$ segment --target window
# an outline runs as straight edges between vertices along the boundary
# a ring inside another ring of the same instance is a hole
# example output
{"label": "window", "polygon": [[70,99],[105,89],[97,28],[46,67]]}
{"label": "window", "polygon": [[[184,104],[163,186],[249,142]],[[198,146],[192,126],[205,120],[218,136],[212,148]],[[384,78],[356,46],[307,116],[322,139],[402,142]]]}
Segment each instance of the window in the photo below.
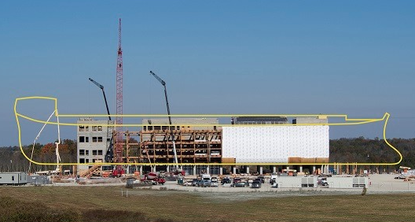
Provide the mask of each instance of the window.
{"label": "window", "polygon": [[102,150],[98,150],[98,155],[103,155],[103,151]]}
{"label": "window", "polygon": [[93,150],[92,153],[93,155],[97,155],[97,150]]}
{"label": "window", "polygon": [[79,149],[79,155],[85,155],[85,150],[81,149],[80,151]]}
{"label": "window", "polygon": [[89,131],[89,126],[86,126],[80,125],[78,129],[79,129],[79,132]]}
{"label": "window", "polygon": [[89,155],[89,150],[86,150],[85,154],[86,153],[85,155]]}
{"label": "window", "polygon": [[98,131],[102,131],[102,126],[98,126]]}
{"label": "window", "polygon": [[89,163],[89,159],[85,159],[85,163]]}
{"label": "window", "polygon": [[79,161],[79,163],[85,163],[85,159],[84,158],[80,158]]}
{"label": "window", "polygon": [[92,131],[97,131],[98,127],[96,126],[92,126]]}
{"label": "window", "polygon": [[82,143],[86,142],[87,144],[89,141],[89,137],[81,136],[79,138],[79,142]]}
{"label": "window", "polygon": [[93,159],[93,163],[99,162],[97,163],[102,163],[104,161],[101,159]]}
{"label": "window", "polygon": [[14,176],[12,176],[12,181],[14,181]]}
{"label": "window", "polygon": [[92,137],[92,142],[103,142],[103,138],[101,137]]}

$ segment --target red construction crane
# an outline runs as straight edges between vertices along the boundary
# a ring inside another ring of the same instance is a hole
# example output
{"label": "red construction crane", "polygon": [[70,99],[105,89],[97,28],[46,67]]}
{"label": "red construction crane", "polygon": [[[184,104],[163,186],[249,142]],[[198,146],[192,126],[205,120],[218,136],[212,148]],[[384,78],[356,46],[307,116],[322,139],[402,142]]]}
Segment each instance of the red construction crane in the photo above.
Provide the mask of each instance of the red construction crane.
{"label": "red construction crane", "polygon": [[[117,66],[116,71],[116,124],[116,145],[115,162],[119,163],[123,162],[122,158],[123,144],[123,136],[122,132],[123,128],[122,126],[123,122],[123,116],[122,118],[123,112],[123,63],[121,43],[121,18],[119,18],[119,27],[118,32],[119,36],[118,47]],[[122,170],[121,166],[117,166],[117,170]]]}

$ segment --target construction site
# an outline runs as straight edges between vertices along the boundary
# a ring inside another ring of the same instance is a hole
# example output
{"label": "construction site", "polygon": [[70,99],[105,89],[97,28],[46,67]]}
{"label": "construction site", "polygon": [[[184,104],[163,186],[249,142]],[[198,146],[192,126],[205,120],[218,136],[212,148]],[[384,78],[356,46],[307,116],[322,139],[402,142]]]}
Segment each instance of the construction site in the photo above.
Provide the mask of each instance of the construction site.
{"label": "construction site", "polygon": [[[223,179],[229,176],[233,179],[241,177],[249,184],[252,176],[260,176],[277,186],[277,181],[271,175],[296,176],[304,177],[335,174],[360,175],[367,175],[357,163],[329,164],[330,134],[330,116],[321,114],[315,115],[199,115],[177,116],[171,113],[168,97],[167,84],[162,78],[152,71],[148,71],[164,92],[164,100],[167,111],[165,115],[157,115],[140,118],[141,123],[131,131],[128,124],[124,124],[123,114],[123,53],[121,43],[121,19],[119,19],[118,30],[118,45],[116,71],[116,113],[111,113],[103,85],[91,78],[89,79],[102,93],[106,114],[99,117],[89,116],[79,117],[76,123],[77,162],[72,164],[72,170],[63,171],[59,154],[60,132],[58,127],[58,139],[56,143],[56,170],[49,172],[37,172],[41,175],[54,175],[55,180],[62,181],[68,179],[68,174],[77,179],[109,178],[102,181],[108,182],[110,178],[121,178],[125,180],[131,178],[149,183],[164,184],[167,178],[184,183],[187,178],[202,178],[202,175],[211,175]],[[300,180],[289,186],[314,186],[323,183],[316,178],[302,185]],[[362,182],[348,182],[348,186],[367,187],[367,179]],[[363,123],[386,120],[387,113],[383,119],[369,120],[357,120]],[[45,126],[53,115],[58,116],[56,109],[45,124]]]}
{"label": "construction site", "polygon": [[[148,172],[173,172],[185,175],[194,175],[205,173],[221,175],[226,174],[255,173],[259,174],[280,172],[284,169],[287,173],[296,171],[310,174],[321,173],[325,170],[321,163],[328,163],[329,155],[329,129],[327,117],[318,115],[310,117],[287,118],[286,116],[234,116],[227,119],[228,127],[221,123],[218,118],[173,118],[170,109],[166,84],[164,80],[152,71],[149,72],[163,87],[167,112],[166,117],[142,119],[142,127],[137,131],[130,131],[123,126],[123,62],[121,42],[121,18],[119,24],[119,37],[116,79],[116,120],[111,119],[111,115],[103,86],[90,77],[90,81],[102,90],[108,116],[108,120],[98,120],[91,118],[80,118],[77,123],[78,163],[82,164],[77,167],[78,175],[85,175],[84,171],[111,170],[111,176],[119,176],[125,173],[130,174],[138,172],[142,175]],[[112,163],[107,166],[94,167],[94,163]],[[287,163],[287,165],[274,165],[270,163]],[[290,167],[290,163],[295,163],[298,167]],[[305,167],[298,163],[308,163]]]}

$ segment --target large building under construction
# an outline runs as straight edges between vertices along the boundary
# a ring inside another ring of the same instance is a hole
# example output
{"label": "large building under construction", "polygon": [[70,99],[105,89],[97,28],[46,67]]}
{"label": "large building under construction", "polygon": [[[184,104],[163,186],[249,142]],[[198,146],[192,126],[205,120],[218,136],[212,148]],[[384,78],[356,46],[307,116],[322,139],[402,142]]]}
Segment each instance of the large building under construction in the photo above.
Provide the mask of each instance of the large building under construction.
{"label": "large building under construction", "polygon": [[[149,73],[163,86],[166,103],[168,118],[143,119],[141,128],[136,131],[130,131],[123,127],[123,60],[121,42],[121,19],[119,19],[116,83],[116,126],[111,127],[112,122],[100,120],[84,119],[79,119],[78,138],[78,161],[80,170],[88,170],[96,162],[111,162],[118,165],[117,172],[124,171],[120,167],[124,165],[136,165],[135,169],[128,167],[127,172],[131,170],[150,170],[154,171],[161,170],[169,171],[173,167],[183,169],[190,174],[205,172],[215,174],[223,174],[224,170],[230,173],[243,172],[249,173],[250,167],[259,166],[259,172],[262,173],[263,167],[267,165],[275,172],[277,166],[283,165],[287,166],[305,163],[310,164],[314,163],[319,164],[328,162],[329,154],[329,127],[324,116],[294,118],[290,120],[283,116],[238,116],[231,119],[230,124],[220,124],[217,118],[181,118],[171,119],[167,93],[166,82],[153,72]],[[109,119],[111,121],[110,114],[103,86],[91,79],[102,91]],[[302,171],[302,165],[298,170]]]}
{"label": "large building under construction", "polygon": [[[277,171],[295,164],[298,171],[303,171],[302,163],[307,163],[307,170],[311,172],[322,163],[328,163],[329,155],[329,130],[328,121],[325,116],[305,117],[293,118],[290,123],[286,117],[255,117],[244,116],[232,118],[231,124],[220,124],[217,118],[174,118],[170,126],[167,118],[143,119],[141,129],[137,131],[123,131],[123,163],[137,163],[137,167],[129,167],[129,170],[145,171],[156,170],[170,171],[176,168],[176,162],[188,174],[197,174],[203,172],[207,172],[212,174],[262,172],[264,166],[271,171]],[[86,148],[85,140],[86,135],[84,131],[78,131],[78,163],[91,163],[90,168],[97,159],[106,161],[104,157],[109,147],[108,141],[111,135],[115,135],[110,128],[98,128],[109,132],[102,132],[103,137],[100,149],[95,149],[94,142],[90,142],[90,148]],[[108,121],[95,121],[88,119],[88,123],[93,125],[108,124]],[[92,131],[92,126],[89,141],[93,141],[99,131]],[[102,155],[92,155],[95,150],[103,150]],[[84,153],[88,150],[90,156],[80,154]],[[88,165],[82,168],[87,169]],[[82,137],[84,142],[80,142]],[[311,163],[316,163],[315,167]]]}

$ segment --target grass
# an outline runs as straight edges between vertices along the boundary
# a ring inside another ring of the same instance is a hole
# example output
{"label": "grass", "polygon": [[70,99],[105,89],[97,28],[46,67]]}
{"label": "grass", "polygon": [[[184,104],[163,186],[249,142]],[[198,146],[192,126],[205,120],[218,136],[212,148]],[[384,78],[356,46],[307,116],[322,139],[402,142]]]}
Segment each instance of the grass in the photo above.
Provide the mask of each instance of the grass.
{"label": "grass", "polygon": [[[345,221],[412,221],[415,216],[415,207],[414,194],[372,195],[332,195],[314,196],[268,197],[244,199],[245,193],[240,199],[212,198],[194,193],[167,191],[137,190],[131,191],[129,197],[121,197],[121,189],[126,189],[118,187],[0,187],[0,221],[84,221],[95,222],[118,221],[122,222],[137,221],[249,221],[334,221],[338,222]],[[223,195],[241,195],[240,193]]]}

